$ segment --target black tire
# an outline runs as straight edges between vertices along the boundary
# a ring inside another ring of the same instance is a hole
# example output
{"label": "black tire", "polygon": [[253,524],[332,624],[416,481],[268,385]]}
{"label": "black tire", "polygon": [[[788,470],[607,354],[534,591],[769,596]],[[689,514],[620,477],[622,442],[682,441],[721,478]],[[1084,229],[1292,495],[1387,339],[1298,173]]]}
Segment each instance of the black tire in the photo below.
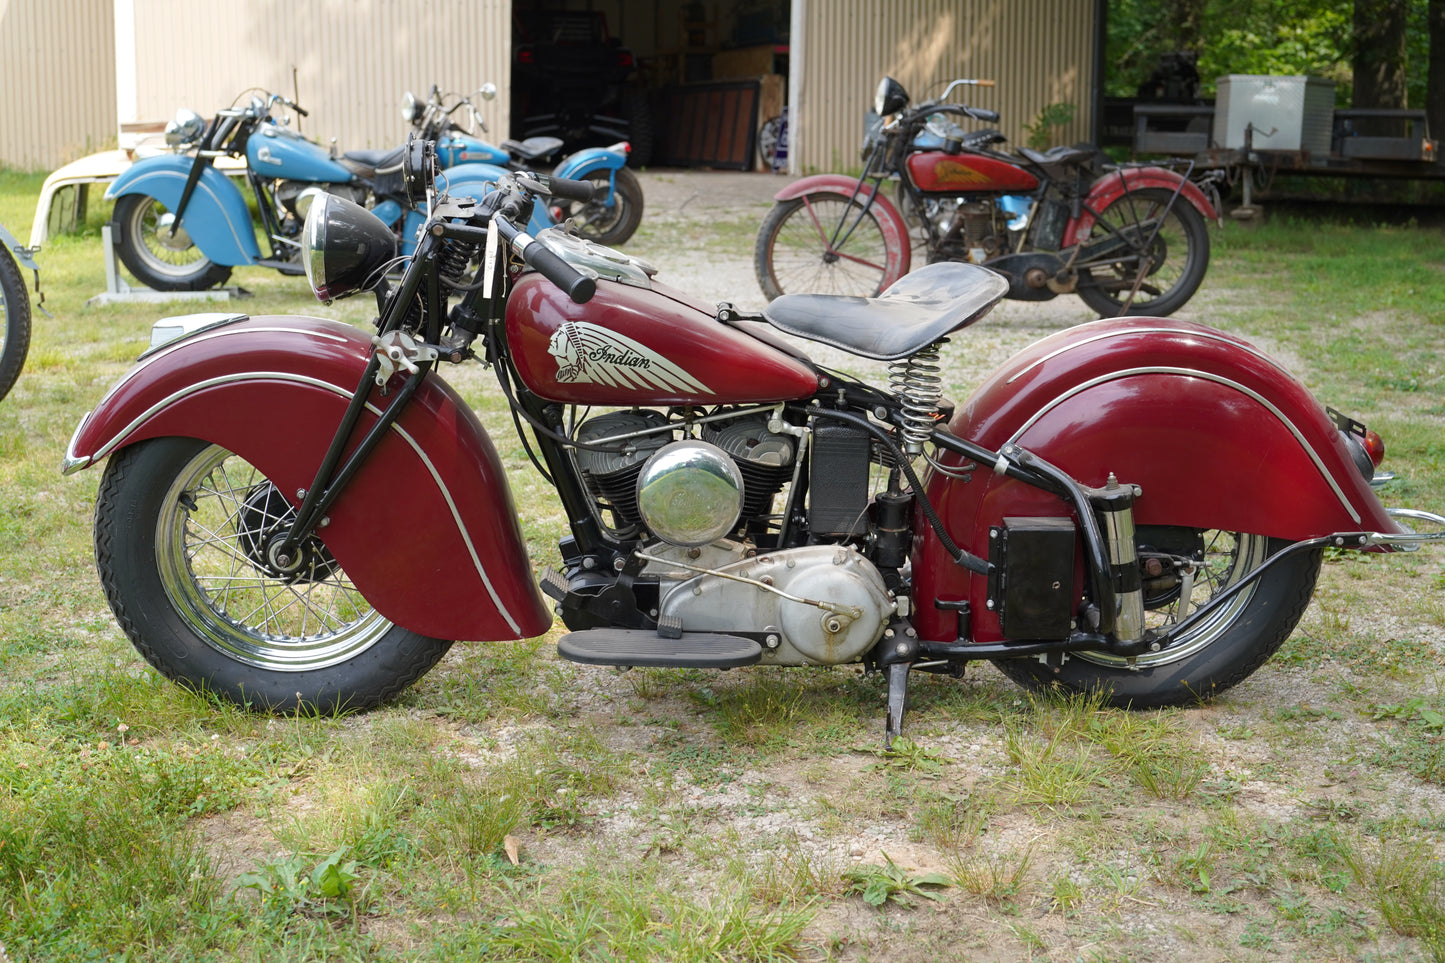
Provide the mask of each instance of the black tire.
{"label": "black tire", "polygon": [[[1009,678],[1030,689],[1100,694],[1109,706],[1139,708],[1196,705],[1234,686],[1256,671],[1290,635],[1309,603],[1321,563],[1322,551],[1317,549],[1283,559],[1207,620],[1159,651],[1139,656],[1132,665],[1126,659],[1095,652],[1071,654],[1061,667],[1054,669],[1031,659],[1000,660],[995,663]],[[1261,536],[1171,528],[1149,528],[1137,533],[1141,560],[1150,555],[1191,555],[1205,562],[1204,580],[1196,582],[1191,596],[1195,607],[1290,543]],[[1146,625],[1157,628],[1178,620],[1181,590],[1177,582],[1145,579]]]}
{"label": "black tire", "polygon": [[302,550],[302,565],[287,579],[263,562],[266,537],[294,510],[260,472],[222,447],[189,438],[168,437],[141,442],[111,457],[101,483],[94,520],[97,563],[103,588],[120,625],[146,660],[171,680],[253,710],[280,712],[331,712],[368,709],[397,695],[437,663],[452,643],[409,632],[383,619],[359,594],[321,542],[313,538]]}
{"label": "black tire", "polygon": [[[755,269],[762,291],[770,301],[786,293],[838,294],[871,297],[882,292],[888,251],[882,228],[872,211],[863,212],[862,205],[839,193],[821,192],[775,204],[762,223],[755,245]],[[839,237],[842,241],[830,247],[829,238]]]}
{"label": "black tire", "polygon": [[19,268],[8,250],[0,249],[0,320],[4,322],[0,329],[0,381],[0,400],[5,397],[17,381],[27,356],[31,333],[31,308],[27,289]]}
{"label": "black tire", "polygon": [[628,157],[628,165],[635,168],[644,168],[652,162],[655,146],[655,123],[645,92],[641,91],[629,91],[623,94],[622,103],[623,114],[629,125],[628,141],[631,148]]}
{"label": "black tire", "polygon": [[223,283],[231,276],[231,267],[214,263],[203,255],[182,227],[171,237],[169,229],[173,216],[163,204],[147,195],[131,194],[118,199],[113,213],[112,228],[121,261],[140,283],[159,291],[188,291],[205,290]]}
{"label": "black tire", "polygon": [[[1103,317],[1126,315],[1168,316],[1183,306],[1202,284],[1209,258],[1209,238],[1206,223],[1197,210],[1182,196],[1176,198],[1171,190],[1149,188],[1126,192],[1104,209],[1091,231],[1088,244],[1120,235],[1129,242],[1128,254],[1109,263],[1080,270],[1077,294]],[[1145,242],[1150,244],[1147,256],[1140,255]]]}
{"label": "black tire", "polygon": [[[577,218],[577,233],[588,239],[607,246],[619,245],[629,240],[639,226],[643,213],[643,192],[636,175],[625,167],[615,170],[597,170],[582,178],[596,185],[597,197],[588,204],[557,202],[564,216]],[[612,207],[606,205],[606,195],[614,182],[615,173],[615,186]]]}

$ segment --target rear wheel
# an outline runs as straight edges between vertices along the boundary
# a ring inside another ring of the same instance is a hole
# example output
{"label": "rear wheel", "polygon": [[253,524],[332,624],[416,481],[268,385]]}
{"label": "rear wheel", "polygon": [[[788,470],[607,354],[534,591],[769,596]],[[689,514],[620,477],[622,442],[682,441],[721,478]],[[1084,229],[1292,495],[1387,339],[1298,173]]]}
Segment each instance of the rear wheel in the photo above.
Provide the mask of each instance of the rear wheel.
{"label": "rear wheel", "polygon": [[273,711],[337,711],[369,708],[394,697],[436,664],[452,644],[395,627],[372,608],[319,539],[310,537],[288,565],[277,564],[277,544],[295,513],[288,500],[258,470],[224,448],[193,439],[169,437],[142,442],[111,457],[100,486],[95,521],[97,563],[103,587],[117,619],[139,652],[169,679],[249,708]]}
{"label": "rear wheel", "polygon": [[230,277],[231,267],[211,262],[195,245],[183,226],[171,232],[175,216],[159,201],[146,195],[130,194],[118,199],[113,214],[113,224],[120,259],[131,273],[144,285],[158,291],[178,291],[205,290],[220,284]]}
{"label": "rear wheel", "polygon": [[[635,175],[625,167],[615,170],[597,170],[582,178],[592,183],[596,191],[595,199],[585,204],[558,201],[563,217],[577,218],[576,232],[583,237],[607,246],[619,245],[629,240],[639,226],[643,211],[643,196],[640,183]],[[612,204],[607,205],[607,193],[612,191]]]}
{"label": "rear wheel", "polygon": [[787,293],[833,294],[872,297],[882,292],[887,271],[888,248],[881,225],[872,211],[845,196],[831,193],[816,193],[775,204],[760,227],[755,246],[755,268],[763,293],[771,300]]}
{"label": "rear wheel", "polygon": [[1086,246],[1112,245],[1098,258],[1089,257],[1078,281],[1077,294],[1103,317],[1126,315],[1167,316],[1182,307],[1201,285],[1209,259],[1209,236],[1203,217],[1186,199],[1170,190],[1151,188],[1127,192],[1108,205],[1095,221]]}
{"label": "rear wheel", "polygon": [[20,269],[7,250],[0,249],[0,340],[0,392],[0,400],[7,394],[18,378],[27,356],[31,330],[31,314],[29,298]]}
{"label": "rear wheel", "polygon": [[[1099,652],[1072,653],[1057,669],[1028,658],[997,661],[999,669],[1024,687],[1101,694],[1108,705],[1144,708],[1198,704],[1241,682],[1262,665],[1288,637],[1309,604],[1323,554],[1317,549],[1284,558],[1206,619],[1156,651],[1131,660]],[[1135,538],[1144,578],[1146,626],[1157,631],[1169,628],[1290,543],[1261,536],[1173,527],[1143,527]],[[1186,583],[1178,577],[1176,563],[1188,559],[1197,569],[1185,599]],[[1150,575],[1151,560],[1159,562],[1157,574]]]}

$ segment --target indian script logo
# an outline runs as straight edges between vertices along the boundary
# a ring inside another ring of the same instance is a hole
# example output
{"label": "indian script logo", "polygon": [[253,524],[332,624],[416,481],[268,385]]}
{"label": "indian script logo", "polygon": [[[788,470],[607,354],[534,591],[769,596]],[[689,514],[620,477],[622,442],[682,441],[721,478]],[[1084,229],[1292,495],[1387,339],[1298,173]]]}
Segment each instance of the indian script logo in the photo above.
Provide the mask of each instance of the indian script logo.
{"label": "indian script logo", "polygon": [[714,392],[683,369],[639,343],[608,329],[586,322],[567,322],[556,331],[549,342],[549,351],[557,361],[558,369],[556,380],[560,383],[592,383],[628,388],[644,388],[710,394]]}
{"label": "indian script logo", "polygon": [[992,183],[992,179],[987,175],[956,161],[942,160],[935,164],[932,172],[939,187],[966,186],[986,186]]}

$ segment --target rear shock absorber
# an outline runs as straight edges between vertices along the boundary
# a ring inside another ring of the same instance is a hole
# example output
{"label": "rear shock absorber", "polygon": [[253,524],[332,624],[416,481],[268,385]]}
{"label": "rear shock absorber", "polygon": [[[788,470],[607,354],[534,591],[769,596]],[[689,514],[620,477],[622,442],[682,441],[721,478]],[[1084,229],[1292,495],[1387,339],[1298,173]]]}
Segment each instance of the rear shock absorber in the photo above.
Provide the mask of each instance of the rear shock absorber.
{"label": "rear shock absorber", "polygon": [[1100,521],[1111,565],[1117,607],[1114,634],[1120,642],[1138,642],[1144,635],[1144,614],[1142,580],[1136,553],[1135,534],[1132,507],[1138,491],[1134,485],[1121,484],[1111,471],[1103,489],[1089,489],[1089,499]]}
{"label": "rear shock absorber", "polygon": [[890,364],[889,382],[901,405],[903,449],[910,457],[923,453],[924,444],[931,438],[933,429],[938,419],[939,405],[943,395],[940,373],[940,350],[949,339],[943,338],[905,359]]}

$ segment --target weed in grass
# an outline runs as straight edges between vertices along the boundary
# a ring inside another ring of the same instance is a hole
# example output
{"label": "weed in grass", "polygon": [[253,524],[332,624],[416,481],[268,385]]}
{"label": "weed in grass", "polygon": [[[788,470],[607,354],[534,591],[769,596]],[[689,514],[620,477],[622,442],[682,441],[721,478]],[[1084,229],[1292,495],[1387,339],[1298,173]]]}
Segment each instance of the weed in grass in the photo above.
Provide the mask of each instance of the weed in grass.
{"label": "weed in grass", "polygon": [[501,906],[495,922],[472,926],[440,945],[434,959],[539,960],[666,960],[687,963],[722,960],[793,960],[803,958],[805,948],[801,935],[812,916],[812,909],[758,905],[736,890],[714,890],[706,900],[692,899],[690,887],[677,888],[640,875],[581,873],[554,881],[545,888],[514,889]]}
{"label": "weed in grass", "polygon": [[292,855],[264,865],[256,872],[243,874],[237,881],[239,887],[254,890],[260,895],[263,919],[270,925],[284,926],[291,917],[299,915],[333,918],[352,916],[356,913],[356,884],[359,878],[357,861],[350,858],[349,850],[342,848],[313,862],[311,857]]}
{"label": "weed in grass", "polygon": [[1050,887],[1050,910],[1055,911],[1066,917],[1075,913],[1085,904],[1086,892],[1084,886],[1070,875],[1064,875],[1055,879]]}
{"label": "weed in grass", "polygon": [[938,793],[926,795],[916,800],[915,835],[919,839],[927,842],[944,852],[955,852],[971,848],[983,832],[995,808],[991,800],[976,798],[969,794]]}
{"label": "weed in grass", "polygon": [[1388,926],[1398,934],[1420,939],[1437,961],[1445,960],[1445,867],[1428,846],[1417,841],[1406,843],[1386,838],[1376,847],[1362,844],[1351,848],[1347,858],[1357,881]]}
{"label": "weed in grass", "polygon": [[952,880],[962,891],[996,904],[1010,904],[1016,902],[1024,890],[1034,857],[1034,847],[1030,844],[1019,850],[1007,850],[996,852],[953,853],[944,859]]}
{"label": "weed in grass", "polygon": [[911,873],[898,865],[884,852],[885,864],[881,866],[874,864],[863,865],[849,869],[842,874],[847,886],[846,893],[860,895],[868,905],[878,908],[890,903],[905,907],[912,907],[914,898],[940,899],[939,890],[953,885],[953,880],[941,873]]}

